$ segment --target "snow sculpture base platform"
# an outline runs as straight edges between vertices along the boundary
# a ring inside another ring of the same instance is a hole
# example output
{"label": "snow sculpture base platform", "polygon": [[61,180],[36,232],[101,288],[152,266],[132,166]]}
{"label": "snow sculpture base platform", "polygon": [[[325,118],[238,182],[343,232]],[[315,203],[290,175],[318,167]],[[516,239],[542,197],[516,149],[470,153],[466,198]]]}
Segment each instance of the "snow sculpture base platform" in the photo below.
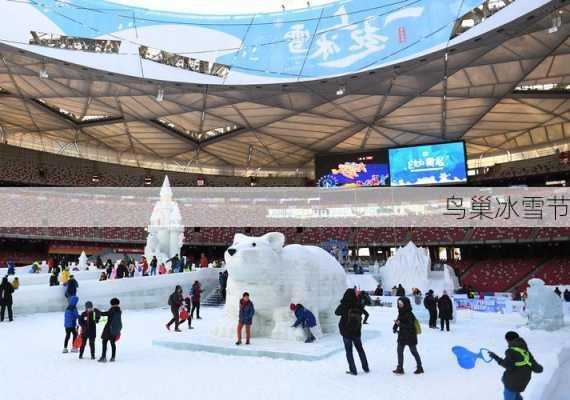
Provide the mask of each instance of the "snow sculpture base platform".
{"label": "snow sculpture base platform", "polygon": [[[180,333],[172,333],[153,340],[152,345],[178,350],[193,351],[201,351],[210,353],[234,356],[263,357],[299,361],[318,361],[344,351],[344,346],[340,335],[326,335],[318,341],[309,344],[300,342],[262,338],[252,338],[252,345],[244,345],[236,346],[233,340],[213,336],[205,333],[201,335],[194,330]],[[363,330],[363,341],[366,342],[380,337],[380,331]]]}

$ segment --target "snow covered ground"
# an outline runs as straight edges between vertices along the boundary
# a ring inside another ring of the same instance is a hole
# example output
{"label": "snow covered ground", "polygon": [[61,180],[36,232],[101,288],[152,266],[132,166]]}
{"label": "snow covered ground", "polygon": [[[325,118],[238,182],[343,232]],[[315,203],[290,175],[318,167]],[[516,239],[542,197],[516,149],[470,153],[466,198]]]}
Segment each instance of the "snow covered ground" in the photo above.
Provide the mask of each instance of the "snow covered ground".
{"label": "snow covered ground", "polygon": [[[372,372],[355,377],[344,374],[347,368],[344,354],[340,353],[324,360],[311,362],[222,355],[198,352],[178,351],[152,346],[152,340],[165,334],[165,324],[170,317],[168,309],[128,310],[123,313],[124,330],[118,345],[117,363],[103,365],[88,359],[78,360],[76,354],[61,354],[64,335],[63,313],[53,313],[17,316],[14,323],[0,323],[0,382],[3,398],[54,400],[69,397],[85,400],[115,399],[134,400],[163,398],[171,400],[192,398],[245,400],[262,399],[311,399],[384,398],[414,400],[438,399],[461,400],[502,399],[501,370],[496,364],[479,364],[475,369],[466,371],[459,368],[450,350],[453,345],[462,345],[475,350],[483,346],[502,354],[505,347],[503,336],[507,330],[516,329],[527,341],[535,356],[545,367],[545,373],[534,377],[525,394],[525,400],[569,400],[570,362],[560,368],[556,387],[550,387],[549,382],[559,364],[558,354],[563,347],[570,347],[570,328],[555,332],[532,332],[520,326],[525,322],[519,315],[495,315],[462,311],[458,323],[453,325],[451,334],[423,328],[419,348],[426,372],[422,377],[411,374],[414,367],[411,356],[406,351],[405,376],[393,376],[391,371],[396,365],[395,338],[391,331],[395,310],[370,307],[370,329],[381,331],[381,337],[364,344]],[[221,309],[204,308],[202,312],[203,320],[194,321],[195,330],[166,334],[185,336],[211,330],[221,316]],[[99,356],[101,347],[98,339],[97,352]],[[542,397],[546,389],[548,398]]]}

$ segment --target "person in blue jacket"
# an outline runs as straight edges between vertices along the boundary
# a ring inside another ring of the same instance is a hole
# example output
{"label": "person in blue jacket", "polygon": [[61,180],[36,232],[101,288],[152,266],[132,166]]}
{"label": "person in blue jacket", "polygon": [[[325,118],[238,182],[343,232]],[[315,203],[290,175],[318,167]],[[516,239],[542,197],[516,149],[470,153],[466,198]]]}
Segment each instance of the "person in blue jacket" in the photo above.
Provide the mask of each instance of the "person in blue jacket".
{"label": "person in blue jacket", "polygon": [[10,275],[15,275],[15,266],[14,262],[10,260],[9,262],[8,260],[8,267],[7,274]]}
{"label": "person in blue jacket", "polygon": [[[79,315],[77,310],[78,296],[71,296],[68,300],[68,306],[65,311],[64,316],[64,325],[66,334],[65,336],[63,353],[68,353],[68,343],[71,335],[73,337],[73,341],[75,341],[77,334],[77,323]],[[75,349],[72,344],[72,348],[71,352],[78,352],[78,349]]]}
{"label": "person in blue jacket", "polygon": [[242,331],[244,325],[246,328],[246,345],[250,345],[251,332],[251,328],[253,317],[255,313],[254,306],[249,297],[249,292],[244,292],[240,300],[239,307],[239,320],[237,330],[237,339],[236,345],[242,345]]}
{"label": "person in blue jacket", "polygon": [[316,319],[314,315],[310,310],[306,308],[301,304],[295,304],[290,304],[290,308],[295,314],[296,320],[292,327],[296,329],[299,325],[304,329],[307,336],[305,343],[311,343],[316,340],[316,339],[312,332],[311,333],[311,328],[316,327]]}

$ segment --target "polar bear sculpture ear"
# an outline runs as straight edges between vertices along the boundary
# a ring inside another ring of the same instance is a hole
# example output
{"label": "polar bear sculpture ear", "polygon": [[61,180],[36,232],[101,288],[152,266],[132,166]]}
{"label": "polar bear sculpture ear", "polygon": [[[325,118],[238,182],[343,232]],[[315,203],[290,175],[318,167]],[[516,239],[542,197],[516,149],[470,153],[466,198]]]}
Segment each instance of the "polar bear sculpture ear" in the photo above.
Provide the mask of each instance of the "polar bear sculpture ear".
{"label": "polar bear sculpture ear", "polygon": [[245,239],[247,239],[247,236],[240,233],[237,233],[234,235],[233,244],[237,244],[244,240]]}
{"label": "polar bear sculpture ear", "polygon": [[278,232],[271,232],[262,236],[262,239],[266,240],[274,250],[278,252],[281,251],[284,245],[285,241],[285,237],[282,233]]}

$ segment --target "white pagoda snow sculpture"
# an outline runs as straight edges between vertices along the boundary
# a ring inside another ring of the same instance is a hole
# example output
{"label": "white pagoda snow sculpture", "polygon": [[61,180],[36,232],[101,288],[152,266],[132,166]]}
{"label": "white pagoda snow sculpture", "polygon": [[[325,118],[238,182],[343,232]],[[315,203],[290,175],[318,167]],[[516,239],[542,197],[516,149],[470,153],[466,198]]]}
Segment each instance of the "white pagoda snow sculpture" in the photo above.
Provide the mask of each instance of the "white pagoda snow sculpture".
{"label": "white pagoda snow sculpture", "polygon": [[176,202],[172,201],[172,192],[168,177],[166,175],[160,193],[160,199],[155,205],[150,220],[150,224],[147,229],[148,234],[145,249],[145,256],[150,264],[153,256],[156,256],[159,264],[174,256],[176,254],[180,255],[184,237],[184,228],[181,215],[180,210]]}

